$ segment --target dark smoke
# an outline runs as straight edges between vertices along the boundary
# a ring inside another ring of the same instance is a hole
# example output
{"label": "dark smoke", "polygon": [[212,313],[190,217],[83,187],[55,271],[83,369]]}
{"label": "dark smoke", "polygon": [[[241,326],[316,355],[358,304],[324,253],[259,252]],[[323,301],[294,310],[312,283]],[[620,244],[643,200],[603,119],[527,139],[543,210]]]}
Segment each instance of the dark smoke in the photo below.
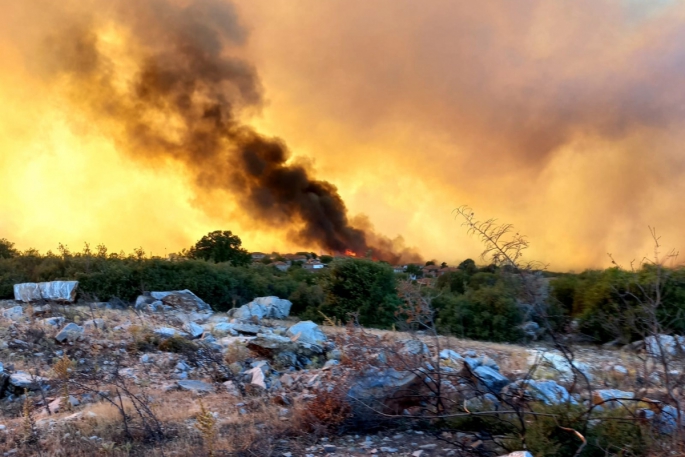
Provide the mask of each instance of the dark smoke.
{"label": "dark smoke", "polygon": [[[169,158],[182,162],[192,173],[199,191],[225,190],[236,196],[241,207],[257,220],[272,224],[284,224],[297,227],[294,237],[301,244],[315,245],[328,252],[343,252],[348,249],[362,256],[371,251],[373,257],[394,262],[419,259],[407,249],[393,253],[392,240],[369,233],[378,242],[371,246],[366,231],[353,227],[348,218],[347,209],[335,186],[325,181],[314,179],[305,167],[289,162],[290,153],[282,140],[265,137],[240,121],[241,112],[261,107],[263,98],[259,79],[253,66],[238,56],[247,34],[238,20],[233,5],[222,0],[199,0],[184,6],[166,0],[141,2],[117,2],[102,16],[81,17],[60,34],[47,40],[48,70],[51,75],[67,76],[75,99],[98,119],[105,118],[119,147],[140,158],[152,161]],[[126,49],[138,64],[137,72],[121,86],[126,77],[105,50],[97,29],[113,22],[126,39]]]}

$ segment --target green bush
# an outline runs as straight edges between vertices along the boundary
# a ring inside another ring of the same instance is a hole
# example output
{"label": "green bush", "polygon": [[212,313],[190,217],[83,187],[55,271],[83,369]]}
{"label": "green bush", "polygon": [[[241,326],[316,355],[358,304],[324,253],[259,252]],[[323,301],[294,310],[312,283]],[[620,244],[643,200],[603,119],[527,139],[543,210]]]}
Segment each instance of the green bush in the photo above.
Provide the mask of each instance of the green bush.
{"label": "green bush", "polygon": [[439,312],[438,325],[442,331],[461,337],[483,340],[516,342],[523,338],[523,333],[519,327],[522,322],[522,316],[517,306],[514,296],[514,290],[505,286],[504,282],[500,281],[492,286],[481,286],[477,289],[470,289],[462,295],[445,294],[434,299],[433,303]]}
{"label": "green bush", "polygon": [[376,327],[389,328],[395,321],[395,315],[400,303],[396,288],[396,278],[392,268],[388,265],[361,259],[346,259],[331,263],[331,270],[322,287],[325,293],[325,299],[320,309],[326,316],[346,321],[349,317],[349,313],[359,312],[359,320],[362,325]]}

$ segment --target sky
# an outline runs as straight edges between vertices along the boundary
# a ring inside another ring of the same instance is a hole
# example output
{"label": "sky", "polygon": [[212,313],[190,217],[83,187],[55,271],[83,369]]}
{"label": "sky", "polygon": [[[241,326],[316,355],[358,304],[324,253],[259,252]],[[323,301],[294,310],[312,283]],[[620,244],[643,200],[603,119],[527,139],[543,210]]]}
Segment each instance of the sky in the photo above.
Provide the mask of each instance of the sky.
{"label": "sky", "polygon": [[[384,238],[396,251],[410,247],[424,258],[454,263],[480,254],[479,240],[469,237],[452,210],[469,204],[479,218],[511,223],[530,240],[529,258],[548,263],[554,271],[608,266],[607,252],[626,263],[652,253],[648,226],[656,227],[664,249],[683,246],[685,151],[685,80],[681,77],[685,64],[685,5],[679,2],[587,1],[454,2],[301,0],[295,1],[149,0],[137,3],[93,1],[0,0],[4,14],[0,22],[0,234],[21,248],[55,249],[60,242],[77,251],[86,242],[128,252],[139,246],[156,255],[179,251],[213,229],[230,229],[239,235],[249,251],[327,250],[316,237],[303,236],[303,213],[276,199],[277,208],[265,210],[255,193],[261,183],[244,185],[237,161],[216,162],[186,151],[177,137],[199,123],[161,105],[141,105],[133,85],[151,58],[166,64],[180,51],[172,38],[189,33],[208,55],[230,65],[231,76],[196,96],[225,100],[230,122],[284,146],[288,155],[281,166],[305,170],[311,182],[326,181],[336,188],[346,210],[345,225],[363,228],[371,239]],[[130,133],[143,125],[155,136]],[[99,62],[90,68],[89,52],[94,52]],[[173,149],[160,144],[160,138],[174,144]]]}

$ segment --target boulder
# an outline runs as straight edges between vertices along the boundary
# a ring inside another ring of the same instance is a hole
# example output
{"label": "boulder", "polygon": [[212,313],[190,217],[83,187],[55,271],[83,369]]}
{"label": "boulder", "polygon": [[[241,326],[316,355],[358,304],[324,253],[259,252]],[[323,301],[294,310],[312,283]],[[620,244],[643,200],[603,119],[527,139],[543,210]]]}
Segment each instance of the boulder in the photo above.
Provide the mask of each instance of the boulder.
{"label": "boulder", "polygon": [[168,327],[161,327],[154,329],[154,333],[162,338],[170,338],[176,336],[180,336],[184,337],[188,336],[187,334],[178,330],[174,328]]}
{"label": "boulder", "polygon": [[447,360],[452,360],[459,361],[463,360],[463,357],[458,353],[450,349],[444,349],[440,351],[439,355],[440,359]]}
{"label": "boulder", "polygon": [[599,405],[605,408],[615,408],[622,405],[629,406],[636,402],[630,401],[635,398],[635,393],[623,391],[615,389],[604,389],[593,391],[592,396],[593,405]]}
{"label": "boulder", "polygon": [[104,319],[100,318],[95,318],[97,319],[92,319],[84,322],[83,325],[84,330],[86,333],[90,333],[95,331],[98,330],[103,330],[105,327],[105,323]]}
{"label": "boulder", "polygon": [[510,394],[519,394],[522,388],[524,390],[524,394],[536,401],[541,401],[548,405],[557,405],[567,403],[576,404],[577,402],[570,395],[567,389],[553,381],[519,380],[505,387],[504,392]]}
{"label": "boulder", "polygon": [[252,324],[232,324],[232,328],[236,331],[240,333],[251,334],[256,335],[262,332],[262,327]]}
{"label": "boulder", "polygon": [[255,298],[252,302],[242,306],[232,312],[232,317],[242,320],[251,320],[256,319],[257,321],[265,318],[282,319],[288,318],[292,303],[288,300],[283,299],[273,296]]}
{"label": "boulder", "polygon": [[158,300],[175,310],[181,310],[189,313],[193,312],[212,311],[211,307],[205,302],[189,290],[185,290],[177,291],[151,292],[150,295],[154,300]]}
{"label": "boulder", "polygon": [[235,325],[227,322],[219,322],[213,326],[212,331],[215,335],[220,336],[229,335],[233,336],[237,336],[238,332],[232,327]]}
{"label": "boulder", "polygon": [[506,386],[510,383],[509,379],[504,376],[490,367],[486,366],[477,366],[473,372],[487,389],[492,392],[498,393]]}
{"label": "boulder", "polygon": [[324,344],[327,340],[325,334],[319,329],[318,325],[311,321],[303,321],[292,326],[288,329],[286,334],[294,341],[306,343],[310,343],[320,345]]}
{"label": "boulder", "polygon": [[68,302],[72,303],[75,301],[78,281],[51,281],[53,282],[32,283],[14,284],[14,290],[15,300],[25,302],[25,303],[46,300]]}
{"label": "boulder", "polygon": [[2,317],[8,320],[15,321],[21,320],[24,316],[22,306],[16,306],[2,310]]}
{"label": "boulder", "polygon": [[[665,434],[671,434],[675,433],[678,427],[678,410],[672,406],[668,405],[662,407],[654,419],[655,424],[659,432]],[[680,428],[685,427],[685,411],[680,411]]]}
{"label": "boulder", "polygon": [[258,386],[266,390],[266,386],[264,373],[261,367],[256,367],[246,371],[246,374],[250,375],[251,377],[250,383]]}
{"label": "boulder", "polygon": [[207,383],[201,381],[193,380],[178,380],[177,384],[181,390],[196,392],[211,392],[214,390],[213,386]]}
{"label": "boulder", "polygon": [[673,356],[685,353],[685,337],[676,335],[676,336],[660,334],[656,336],[652,335],[647,337],[644,341],[647,354],[652,357],[656,358],[661,356],[663,350],[666,355]]}
{"label": "boulder", "polygon": [[538,364],[535,372],[537,377],[549,377],[540,375],[547,374],[551,377],[559,379],[563,381],[571,381],[577,377],[579,382],[585,382],[585,376],[591,383],[592,377],[589,364],[575,361],[570,362],[561,354],[555,351],[550,351],[544,349],[534,350],[529,351],[530,356],[528,361],[530,365]]}
{"label": "boulder", "polygon": [[49,380],[46,378],[38,376],[34,376],[24,371],[17,371],[9,376],[9,388],[15,393],[21,394],[27,389],[31,391],[35,391],[40,389],[40,386],[45,385]]}
{"label": "boulder", "polygon": [[360,403],[362,408],[370,407],[391,414],[399,414],[408,407],[415,405],[420,397],[417,393],[422,386],[422,380],[413,373],[406,371],[398,371],[392,368],[381,369],[375,367],[369,369],[356,380],[348,391],[347,397],[354,402]]}
{"label": "boulder", "polygon": [[399,354],[414,355],[425,355],[430,356],[430,351],[427,345],[421,341],[417,339],[408,339],[399,341],[403,346],[398,350]]}
{"label": "boulder", "polygon": [[183,327],[185,331],[189,334],[191,338],[195,339],[199,338],[203,335],[204,331],[203,327],[193,322],[187,322]]}
{"label": "boulder", "polygon": [[49,318],[42,319],[38,322],[42,325],[45,326],[59,327],[64,324],[66,318],[62,317],[51,317]]}
{"label": "boulder", "polygon": [[80,337],[84,332],[84,328],[74,323],[69,323],[61,329],[59,333],[55,337],[56,340],[61,343],[65,341],[74,341]]}

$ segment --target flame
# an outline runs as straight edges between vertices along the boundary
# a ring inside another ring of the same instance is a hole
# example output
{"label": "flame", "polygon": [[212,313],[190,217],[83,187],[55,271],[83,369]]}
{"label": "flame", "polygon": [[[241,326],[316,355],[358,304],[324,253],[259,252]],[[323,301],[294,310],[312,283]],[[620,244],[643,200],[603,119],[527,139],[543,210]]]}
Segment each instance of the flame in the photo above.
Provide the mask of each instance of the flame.
{"label": "flame", "polygon": [[357,257],[357,254],[354,252],[348,249],[345,251],[345,255],[349,257]]}

